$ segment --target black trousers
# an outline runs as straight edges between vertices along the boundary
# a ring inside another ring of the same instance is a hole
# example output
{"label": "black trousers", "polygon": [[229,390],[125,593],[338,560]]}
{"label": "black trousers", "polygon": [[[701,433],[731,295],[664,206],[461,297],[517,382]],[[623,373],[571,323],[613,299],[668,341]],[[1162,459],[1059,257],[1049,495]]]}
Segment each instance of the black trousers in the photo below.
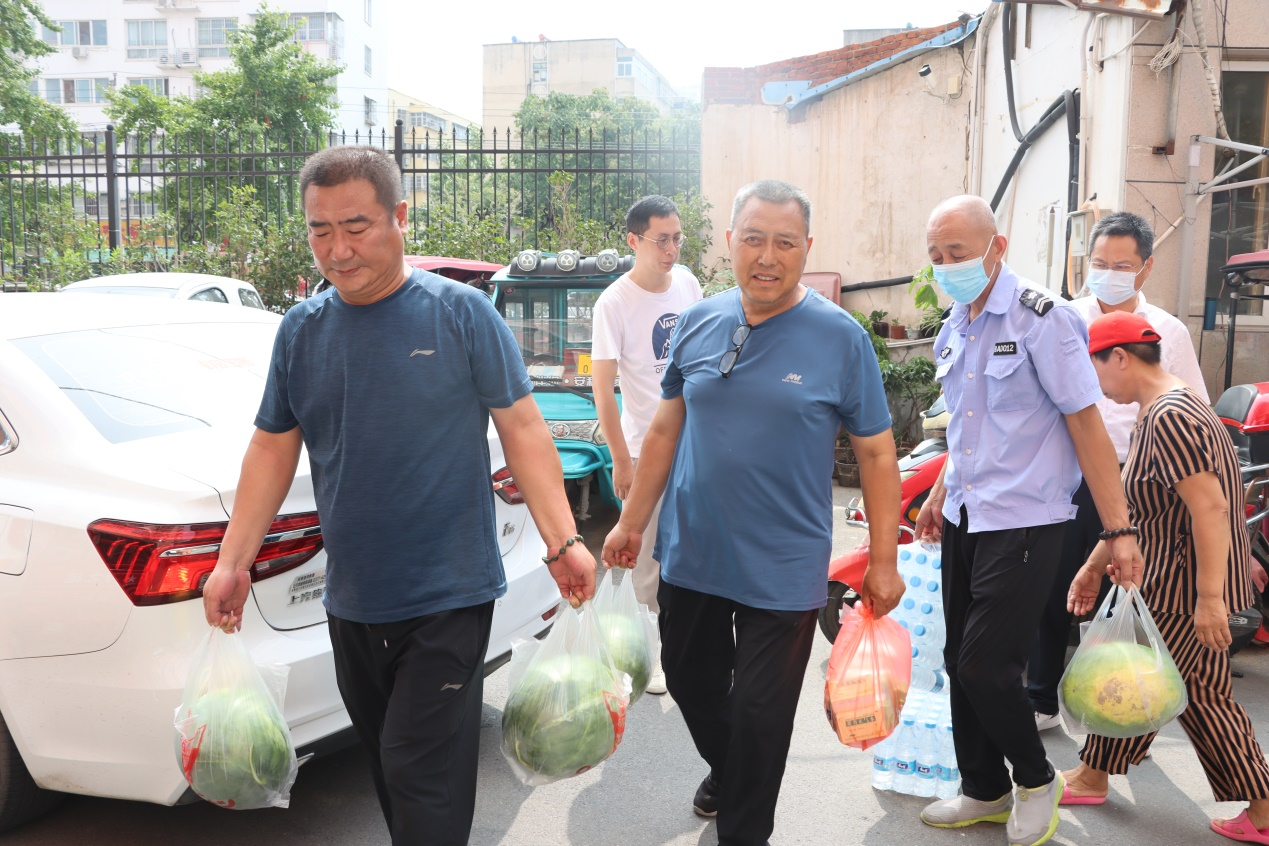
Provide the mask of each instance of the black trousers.
{"label": "black trousers", "polygon": [[461,846],[468,843],[474,812],[483,694],[483,659],[488,646],[494,603],[488,603],[386,624],[356,623],[328,615],[338,687],[357,734],[369,754],[373,780],[394,846]]}
{"label": "black trousers", "polygon": [[[1072,498],[1078,509],[1075,519],[1065,523],[1061,553],[1053,586],[1039,619],[1039,629],[1030,653],[1027,670],[1027,689],[1033,711],[1046,714],[1059,713],[1058,686],[1064,672],[1072,617],[1066,606],[1071,582],[1099,541],[1097,536],[1104,529],[1086,482],[1082,481]],[[1103,593],[1110,582],[1103,580]]]}
{"label": "black trousers", "polygon": [[942,538],[943,597],[947,627],[945,654],[956,754],[962,777],[962,792],[971,798],[993,802],[1013,789],[1005,758],[1013,765],[1013,783],[1034,789],[1050,782],[1055,775],[1038,733],[1022,676],[1044,603],[1051,592],[1061,547],[1064,524],[968,533],[968,516],[962,507],[959,527],[945,520]]}
{"label": "black trousers", "polygon": [[717,832],[720,846],[761,846],[773,832],[775,808],[786,763],[796,709],[816,629],[816,611],[775,611],[755,608],[717,596],[675,586],[662,579],[658,595],[663,667],[669,691],[680,709],[698,751],[720,787]]}

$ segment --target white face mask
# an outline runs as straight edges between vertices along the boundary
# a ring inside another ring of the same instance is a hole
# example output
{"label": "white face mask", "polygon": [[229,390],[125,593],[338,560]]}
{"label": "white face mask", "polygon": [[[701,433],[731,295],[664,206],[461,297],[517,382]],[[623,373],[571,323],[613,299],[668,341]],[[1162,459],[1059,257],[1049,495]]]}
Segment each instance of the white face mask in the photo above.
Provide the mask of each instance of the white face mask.
{"label": "white face mask", "polygon": [[1130,299],[1137,293],[1136,280],[1141,271],[1119,271],[1108,269],[1091,269],[1086,283],[1096,298],[1109,305],[1118,305]]}

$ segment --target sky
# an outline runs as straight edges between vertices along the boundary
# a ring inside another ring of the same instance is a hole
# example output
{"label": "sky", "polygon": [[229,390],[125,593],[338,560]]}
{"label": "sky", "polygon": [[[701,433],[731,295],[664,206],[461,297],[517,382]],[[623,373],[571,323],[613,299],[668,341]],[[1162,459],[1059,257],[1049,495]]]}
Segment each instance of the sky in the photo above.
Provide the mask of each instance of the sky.
{"label": "sky", "polygon": [[663,5],[589,0],[478,0],[471,5],[400,0],[379,0],[390,8],[389,77],[391,87],[479,123],[481,116],[482,44],[509,42],[513,36],[522,41],[536,41],[541,34],[552,40],[614,37],[637,51],[685,94],[697,89],[704,67],[747,67],[842,47],[843,29],[925,27],[954,21],[961,12],[978,15],[991,0],[794,0],[786,5],[776,2],[684,0]]}

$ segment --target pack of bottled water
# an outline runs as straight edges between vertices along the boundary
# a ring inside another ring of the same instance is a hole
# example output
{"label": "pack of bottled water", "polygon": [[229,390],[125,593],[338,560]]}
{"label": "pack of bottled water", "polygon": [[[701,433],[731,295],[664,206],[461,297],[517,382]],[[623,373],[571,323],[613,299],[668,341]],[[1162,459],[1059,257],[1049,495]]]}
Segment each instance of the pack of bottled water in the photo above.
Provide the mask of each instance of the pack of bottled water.
{"label": "pack of bottled water", "polygon": [[954,747],[943,654],[946,632],[941,589],[941,557],[938,546],[915,543],[899,547],[899,572],[905,582],[905,592],[899,605],[890,615],[911,634],[913,660],[911,685],[900,719],[900,726],[892,735],[870,749],[873,755],[872,783],[874,788],[923,797],[951,798],[960,792],[960,778]]}

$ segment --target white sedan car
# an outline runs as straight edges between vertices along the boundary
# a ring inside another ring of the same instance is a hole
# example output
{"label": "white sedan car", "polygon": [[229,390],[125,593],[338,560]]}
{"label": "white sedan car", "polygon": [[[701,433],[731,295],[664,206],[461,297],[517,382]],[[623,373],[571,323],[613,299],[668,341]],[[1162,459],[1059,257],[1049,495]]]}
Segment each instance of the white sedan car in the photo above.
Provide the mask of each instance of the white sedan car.
{"label": "white sedan car", "polygon": [[232,278],[207,274],[180,272],[143,272],[96,277],[64,285],[59,291],[66,293],[103,293],[201,301],[244,306],[264,310],[265,306],[258,292],[251,284]]}
{"label": "white sedan car", "polygon": [[[262,389],[279,316],[265,311],[127,297],[23,293],[6,295],[0,309],[0,832],[51,807],[57,791],[171,804],[192,798],[173,753],[173,717],[195,649],[208,632],[200,595],[232,508],[239,470]],[[330,642],[321,598],[326,562],[307,460],[303,459],[285,503],[257,559],[241,632],[257,662],[290,665],[284,713],[301,754],[348,738],[349,720],[336,688]],[[512,639],[539,636],[549,627],[560,596],[540,558],[545,547],[503,463],[501,446],[491,425],[488,436],[496,525],[509,591],[496,605],[486,671],[507,660]]]}

